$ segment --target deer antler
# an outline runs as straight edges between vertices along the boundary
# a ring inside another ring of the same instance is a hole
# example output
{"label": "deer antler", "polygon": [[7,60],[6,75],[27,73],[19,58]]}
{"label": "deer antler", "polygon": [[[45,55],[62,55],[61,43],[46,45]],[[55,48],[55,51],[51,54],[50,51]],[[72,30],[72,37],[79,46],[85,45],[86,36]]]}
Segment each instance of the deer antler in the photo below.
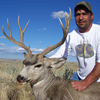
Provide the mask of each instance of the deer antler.
{"label": "deer antler", "polygon": [[41,58],[48,53],[58,47],[63,44],[67,36],[69,29],[69,27],[71,19],[71,9],[69,7],[70,13],[69,19],[67,13],[65,11],[65,17],[66,29],[64,27],[61,20],[60,21],[60,17],[59,20],[63,30],[63,37],[61,41],[53,46],[49,47],[48,47],[37,57]]}
{"label": "deer antler", "polygon": [[18,24],[20,32],[20,42],[17,42],[12,36],[9,23],[7,18],[7,21],[9,32],[10,37],[6,35],[5,30],[4,32],[4,27],[3,25],[2,30],[6,38],[15,44],[25,49],[28,53],[29,56],[31,53],[30,47],[25,46],[23,43],[23,36],[26,29],[28,25],[29,21],[27,23],[23,31],[22,29],[21,29],[19,21],[19,15],[18,18]]}

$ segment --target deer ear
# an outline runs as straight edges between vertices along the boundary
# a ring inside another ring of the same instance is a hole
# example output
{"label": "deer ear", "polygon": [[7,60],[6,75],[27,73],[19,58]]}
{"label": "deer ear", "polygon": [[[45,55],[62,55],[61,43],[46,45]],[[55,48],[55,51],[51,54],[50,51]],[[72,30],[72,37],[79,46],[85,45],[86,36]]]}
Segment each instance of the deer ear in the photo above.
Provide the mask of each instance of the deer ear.
{"label": "deer ear", "polygon": [[66,58],[51,58],[51,67],[53,68],[57,68],[55,69],[62,67],[62,65],[66,62]]}
{"label": "deer ear", "polygon": [[25,59],[27,55],[25,51],[23,54]]}

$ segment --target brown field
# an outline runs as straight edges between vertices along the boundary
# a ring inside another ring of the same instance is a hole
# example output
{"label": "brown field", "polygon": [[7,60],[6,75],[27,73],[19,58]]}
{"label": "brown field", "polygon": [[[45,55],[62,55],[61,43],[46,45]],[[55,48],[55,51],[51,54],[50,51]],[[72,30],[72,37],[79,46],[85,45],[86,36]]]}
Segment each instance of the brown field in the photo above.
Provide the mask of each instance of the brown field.
{"label": "brown field", "polygon": [[[14,60],[4,59],[0,59],[0,100],[35,100],[34,97],[33,92],[32,94],[32,90],[29,83],[28,83],[24,85],[17,84],[19,83],[16,80],[17,75],[18,75],[23,67],[22,61],[20,60]],[[60,68],[58,69],[52,69],[53,73],[54,71],[55,76],[59,76],[65,79],[69,79],[72,75],[74,72],[78,70],[78,63],[76,62],[66,62],[66,64]]]}

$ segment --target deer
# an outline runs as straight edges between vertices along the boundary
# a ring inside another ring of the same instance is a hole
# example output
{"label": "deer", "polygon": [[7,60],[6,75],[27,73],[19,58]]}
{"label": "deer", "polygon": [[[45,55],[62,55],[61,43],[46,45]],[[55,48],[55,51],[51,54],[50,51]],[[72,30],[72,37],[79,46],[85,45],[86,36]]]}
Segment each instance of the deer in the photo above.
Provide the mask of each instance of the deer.
{"label": "deer", "polygon": [[29,54],[24,53],[23,52],[25,60],[23,62],[23,68],[20,73],[17,77],[17,81],[22,85],[28,82],[30,82],[31,88],[32,86],[33,93],[35,97],[36,100],[100,100],[100,84],[99,82],[95,82],[89,86],[85,89],[81,91],[76,90],[71,84],[72,81],[75,81],[70,79],[69,80],[65,80],[57,76],[55,76],[51,69],[52,68],[57,68],[55,69],[62,67],[62,65],[66,62],[66,58],[51,58],[44,56],[48,53],[58,47],[62,45],[66,39],[66,38],[68,34],[71,18],[71,9],[69,8],[70,13],[68,18],[68,15],[65,11],[65,24],[66,28],[64,28],[64,26],[60,18],[58,18],[60,22],[63,32],[63,37],[60,42],[50,47],[47,47],[44,51],[39,54],[32,54],[30,47],[31,46],[27,47],[23,42],[23,36],[29,22],[29,20],[27,23],[24,29],[22,31],[19,21],[19,16],[18,19],[18,24],[20,32],[20,42],[17,42],[12,36],[8,19],[7,20],[8,27],[10,36],[7,35],[4,30],[4,25],[2,28],[3,33],[7,39],[14,43],[15,44],[25,49],[28,53]]}

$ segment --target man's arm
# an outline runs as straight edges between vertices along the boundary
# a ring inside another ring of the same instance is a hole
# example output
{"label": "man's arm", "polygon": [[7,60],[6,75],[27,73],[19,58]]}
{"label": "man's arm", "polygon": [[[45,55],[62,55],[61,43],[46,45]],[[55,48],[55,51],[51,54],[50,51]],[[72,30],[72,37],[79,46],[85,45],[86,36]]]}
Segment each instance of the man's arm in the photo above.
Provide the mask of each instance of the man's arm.
{"label": "man's arm", "polygon": [[71,83],[75,89],[79,90],[80,91],[86,88],[91,84],[97,80],[100,76],[100,63],[96,63],[96,64],[93,70],[92,71],[84,80],[80,81],[76,81]]}
{"label": "man's arm", "polygon": [[[68,42],[69,40],[68,40],[68,35],[67,38],[64,43],[60,47],[54,55],[50,56],[49,58],[62,58],[63,57],[63,58],[67,58],[67,57],[70,53],[72,51],[72,48],[70,47],[69,42]],[[68,40],[68,41],[67,41]]]}

